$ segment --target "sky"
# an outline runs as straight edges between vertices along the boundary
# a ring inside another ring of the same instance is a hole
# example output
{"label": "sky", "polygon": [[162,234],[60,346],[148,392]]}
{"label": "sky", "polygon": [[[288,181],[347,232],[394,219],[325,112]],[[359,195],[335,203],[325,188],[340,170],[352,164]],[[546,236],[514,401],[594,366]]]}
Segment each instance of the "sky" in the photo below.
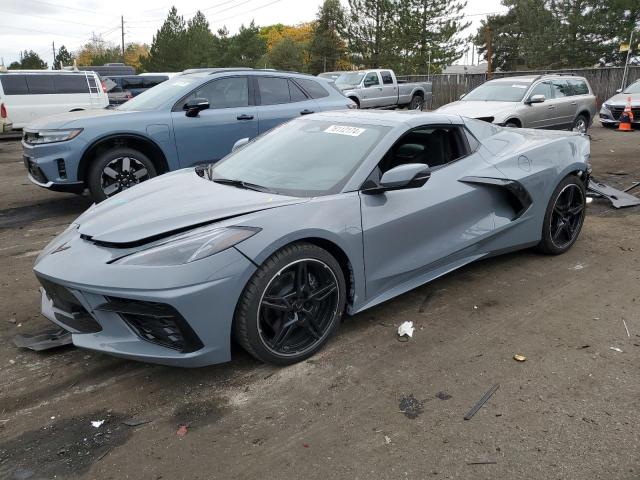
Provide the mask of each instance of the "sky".
{"label": "sky", "polygon": [[[206,15],[213,31],[225,25],[231,34],[236,33],[241,24],[248,24],[254,19],[257,25],[267,25],[276,23],[293,24],[312,20],[323,0],[108,0],[0,0],[0,59],[8,66],[12,61],[19,60],[19,51],[24,50],[35,50],[50,66],[52,62],[52,42],[58,48],[64,44],[70,52],[79,49],[94,33],[100,35],[106,40],[119,45],[121,40],[121,15],[124,19],[125,43],[134,42],[150,44],[155,33],[161,25],[172,5],[176,5],[179,13],[188,19],[199,9]],[[464,12],[474,24],[464,35],[474,33],[484,14],[506,11],[499,0],[469,0]],[[340,0],[346,5],[348,0]]]}

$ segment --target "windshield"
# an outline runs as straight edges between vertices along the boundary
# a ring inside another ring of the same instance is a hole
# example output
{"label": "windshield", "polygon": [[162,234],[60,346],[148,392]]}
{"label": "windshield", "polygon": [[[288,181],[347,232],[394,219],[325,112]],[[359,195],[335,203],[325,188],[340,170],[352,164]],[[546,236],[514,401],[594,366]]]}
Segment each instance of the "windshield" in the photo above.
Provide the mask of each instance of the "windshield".
{"label": "windshield", "polygon": [[209,175],[213,181],[223,179],[240,181],[267,189],[275,193],[304,197],[320,196],[338,193],[348,181],[355,170],[384,135],[389,131],[390,127],[378,126],[348,122],[336,122],[304,119],[290,122],[271,131],[228,156],[209,170]]}
{"label": "windshield", "polygon": [[359,85],[366,72],[350,72],[341,74],[336,80],[335,83],[338,85],[351,86],[355,86]]}
{"label": "windshield", "polygon": [[501,81],[499,82],[489,82],[482,85],[473,90],[463,97],[461,101],[489,101],[512,102],[520,102],[531,85],[530,83],[518,82]]}
{"label": "windshield", "polygon": [[156,109],[163,105],[167,100],[173,97],[180,97],[189,93],[193,85],[201,81],[201,77],[197,76],[184,76],[180,75],[173,78],[145,91],[122,105],[117,107],[117,110],[134,111],[143,111]]}
{"label": "windshield", "polygon": [[640,93],[640,81],[636,81],[625,89],[623,93],[633,94],[638,93]]}

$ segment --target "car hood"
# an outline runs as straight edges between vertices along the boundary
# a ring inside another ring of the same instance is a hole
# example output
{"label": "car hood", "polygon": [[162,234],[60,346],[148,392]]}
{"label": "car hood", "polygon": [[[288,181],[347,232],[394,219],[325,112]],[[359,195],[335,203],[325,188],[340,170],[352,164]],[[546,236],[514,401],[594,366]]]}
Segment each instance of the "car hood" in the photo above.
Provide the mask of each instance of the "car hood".
{"label": "car hood", "polygon": [[122,111],[106,109],[96,109],[64,113],[45,117],[35,121],[28,125],[24,130],[34,130],[51,129],[75,127],[84,127],[88,121],[94,121],[98,122],[104,120],[104,117],[111,116],[131,114],[135,112],[126,111]]}
{"label": "car hood", "polygon": [[623,93],[619,93],[610,98],[604,103],[614,105],[622,106],[626,106],[627,100],[631,96],[632,105],[636,106],[640,104],[640,93],[628,94]]}
{"label": "car hood", "polygon": [[505,120],[506,116],[514,112],[518,102],[505,102],[483,101],[457,101],[440,107],[435,111],[438,113],[457,114],[458,115],[471,118],[481,118],[494,117],[494,122],[499,123]]}
{"label": "car hood", "polygon": [[308,201],[308,199],[260,192],[215,183],[198,175],[194,169],[183,169],[156,178],[124,191],[109,199],[90,208],[73,223],[79,224],[79,233],[94,242],[117,246],[134,246],[199,226],[254,212]]}

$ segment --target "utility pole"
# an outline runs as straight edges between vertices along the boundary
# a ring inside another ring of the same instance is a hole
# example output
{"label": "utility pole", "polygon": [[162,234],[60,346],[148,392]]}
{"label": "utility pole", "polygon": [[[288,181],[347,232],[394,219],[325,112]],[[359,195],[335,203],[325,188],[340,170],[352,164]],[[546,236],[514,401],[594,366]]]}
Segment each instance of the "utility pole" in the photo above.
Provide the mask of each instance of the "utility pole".
{"label": "utility pole", "polygon": [[123,64],[125,61],[125,48],[124,35],[125,37],[124,28],[124,20],[122,15],[121,18],[121,40],[122,60]]}
{"label": "utility pole", "polygon": [[53,59],[52,64],[52,70],[54,70],[56,69],[55,64],[56,57],[55,42],[52,42]]}
{"label": "utility pole", "polygon": [[625,90],[624,89],[626,85],[628,73],[628,69],[630,57],[633,47],[632,45],[635,27],[635,24],[634,27],[631,32],[629,43],[629,47],[627,53],[623,75],[621,90]]}
{"label": "utility pole", "polygon": [[428,70],[427,81],[431,80],[430,79],[430,75],[431,61],[431,50],[429,50],[428,59]]}
{"label": "utility pole", "polygon": [[485,32],[485,39],[487,50],[487,78],[488,80],[492,79],[492,42],[491,27],[486,25]]}

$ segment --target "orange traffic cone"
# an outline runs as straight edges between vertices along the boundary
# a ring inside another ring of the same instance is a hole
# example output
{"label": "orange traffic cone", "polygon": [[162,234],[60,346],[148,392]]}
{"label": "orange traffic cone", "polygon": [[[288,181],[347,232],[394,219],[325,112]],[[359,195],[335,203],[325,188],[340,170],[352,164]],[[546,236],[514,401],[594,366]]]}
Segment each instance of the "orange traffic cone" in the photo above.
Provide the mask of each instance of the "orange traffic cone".
{"label": "orange traffic cone", "polygon": [[632,124],[634,118],[631,106],[631,97],[628,97],[626,106],[623,112],[620,117],[619,122],[620,120],[618,131],[622,131],[627,132],[633,131]]}

